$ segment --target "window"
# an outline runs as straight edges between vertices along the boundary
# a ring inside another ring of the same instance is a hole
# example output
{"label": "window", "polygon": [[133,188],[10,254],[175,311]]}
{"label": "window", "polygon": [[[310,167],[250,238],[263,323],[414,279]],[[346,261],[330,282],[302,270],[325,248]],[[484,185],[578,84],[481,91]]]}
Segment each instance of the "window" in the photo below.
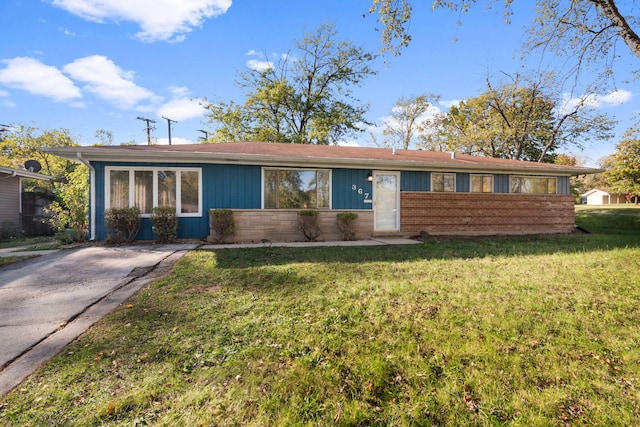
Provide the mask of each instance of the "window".
{"label": "window", "polygon": [[493,192],[493,175],[471,175],[471,192],[482,193],[489,193]]}
{"label": "window", "polygon": [[106,167],[106,189],[108,193],[106,200],[106,208],[136,207],[140,209],[141,214],[145,216],[150,214],[153,207],[159,206],[172,207],[176,208],[177,216],[201,216],[201,170],[193,168],[152,168],[146,167],[126,168]]}
{"label": "window", "polygon": [[264,184],[263,203],[265,209],[293,209],[316,208],[330,208],[330,172],[326,170],[294,169],[264,169]]}
{"label": "window", "polygon": [[557,182],[557,178],[516,176],[511,176],[511,193],[523,193],[546,194],[556,194]]}
{"label": "window", "polygon": [[432,192],[455,192],[455,174],[451,173],[432,173]]}

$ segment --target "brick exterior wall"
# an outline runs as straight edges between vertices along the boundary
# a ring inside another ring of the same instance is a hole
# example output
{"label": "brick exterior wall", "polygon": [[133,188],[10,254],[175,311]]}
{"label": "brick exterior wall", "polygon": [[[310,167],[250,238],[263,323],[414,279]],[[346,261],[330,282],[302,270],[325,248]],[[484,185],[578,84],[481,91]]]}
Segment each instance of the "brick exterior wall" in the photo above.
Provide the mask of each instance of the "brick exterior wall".
{"label": "brick exterior wall", "polygon": [[401,192],[401,229],[404,236],[417,234],[421,231],[425,231],[431,235],[455,235],[474,236],[497,235],[553,234],[573,232],[575,223],[574,210],[575,198],[571,195],[505,194],[406,192]]}
{"label": "brick exterior wall", "polygon": [[[271,210],[267,209],[261,210],[242,210],[234,209],[235,234],[227,240],[236,243],[258,243],[265,239],[275,242],[285,242],[306,241],[305,237],[299,229],[298,222],[298,210],[278,209]],[[342,240],[337,227],[336,214],[345,211],[337,210],[333,211],[319,211],[319,223],[321,231],[318,241],[337,241]],[[370,237],[373,229],[373,211],[354,211],[359,217],[355,220],[356,228],[356,239],[366,239]],[[208,240],[214,241],[211,231]]]}

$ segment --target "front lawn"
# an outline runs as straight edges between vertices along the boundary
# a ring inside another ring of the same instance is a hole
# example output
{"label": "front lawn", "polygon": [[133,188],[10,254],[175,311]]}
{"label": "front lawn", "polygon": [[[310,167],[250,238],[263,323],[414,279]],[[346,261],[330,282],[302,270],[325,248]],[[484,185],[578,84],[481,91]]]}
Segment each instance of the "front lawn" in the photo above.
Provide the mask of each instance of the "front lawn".
{"label": "front lawn", "polygon": [[265,248],[190,252],[168,276],[144,288],[125,306],[111,314],[0,402],[0,424],[11,426],[134,426],[139,425],[184,426],[309,426],[540,425],[635,425],[640,417],[640,231],[637,226],[640,210],[622,217],[597,211],[580,213],[593,234],[513,238],[431,239],[420,245],[344,248]]}

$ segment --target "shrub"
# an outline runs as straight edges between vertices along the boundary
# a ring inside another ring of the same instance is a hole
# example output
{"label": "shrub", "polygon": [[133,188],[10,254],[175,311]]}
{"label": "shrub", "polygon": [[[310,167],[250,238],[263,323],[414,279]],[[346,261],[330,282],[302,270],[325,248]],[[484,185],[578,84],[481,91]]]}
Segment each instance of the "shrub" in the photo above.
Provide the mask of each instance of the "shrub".
{"label": "shrub", "polygon": [[314,241],[321,235],[319,224],[319,212],[314,210],[303,210],[298,212],[299,220],[299,226],[300,230],[308,241]]}
{"label": "shrub", "polygon": [[21,232],[18,226],[15,222],[10,221],[6,220],[8,221],[3,221],[0,225],[0,241],[5,241],[14,240],[21,236]]}
{"label": "shrub", "polygon": [[107,242],[118,244],[132,242],[135,238],[140,227],[140,210],[135,207],[131,208],[112,208],[105,210],[105,223],[107,230]]}
{"label": "shrub", "polygon": [[356,232],[355,225],[355,221],[358,217],[358,215],[352,212],[343,212],[337,214],[337,226],[343,240],[350,241],[355,239]]}
{"label": "shrub", "polygon": [[211,226],[213,233],[213,238],[215,243],[223,243],[226,239],[228,237],[234,234],[235,230],[235,226],[233,214],[233,211],[229,209],[213,209],[215,210],[210,210]]}
{"label": "shrub", "polygon": [[178,222],[175,207],[154,207],[152,211],[150,218],[152,225],[152,229],[157,241],[162,242],[168,242],[177,238]]}

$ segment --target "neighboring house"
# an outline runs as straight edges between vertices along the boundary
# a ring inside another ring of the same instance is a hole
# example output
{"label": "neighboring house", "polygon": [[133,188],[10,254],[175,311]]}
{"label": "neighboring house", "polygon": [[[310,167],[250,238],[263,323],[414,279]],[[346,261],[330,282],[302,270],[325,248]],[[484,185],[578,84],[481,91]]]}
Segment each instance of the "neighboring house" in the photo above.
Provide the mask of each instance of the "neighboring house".
{"label": "neighboring house", "polygon": [[51,180],[50,176],[32,172],[21,169],[16,169],[0,166],[0,224],[14,224],[17,229],[22,229],[22,179],[28,179]]}
{"label": "neighboring house", "polygon": [[416,150],[247,142],[213,144],[76,147],[51,147],[43,150],[73,160],[80,161],[90,167],[90,232],[93,239],[102,240],[107,237],[103,214],[106,208],[137,206],[142,210],[142,223],[138,239],[153,239],[149,215],[153,206],[175,206],[179,219],[179,238],[204,238],[210,235],[209,210],[222,208],[233,209],[236,227],[235,242],[285,241],[305,240],[297,227],[297,213],[304,208],[320,210],[321,240],[339,240],[335,217],[338,212],[351,211],[357,213],[357,238],[385,235],[410,237],[425,232],[431,235],[507,235],[569,233],[574,230],[574,196],[570,194],[570,176],[600,172],[595,169]]}
{"label": "neighboring house", "polygon": [[593,189],[581,195],[583,203],[590,205],[597,205],[620,204],[624,204],[630,202],[627,198],[627,194],[614,193],[610,193],[604,190],[598,189]]}

